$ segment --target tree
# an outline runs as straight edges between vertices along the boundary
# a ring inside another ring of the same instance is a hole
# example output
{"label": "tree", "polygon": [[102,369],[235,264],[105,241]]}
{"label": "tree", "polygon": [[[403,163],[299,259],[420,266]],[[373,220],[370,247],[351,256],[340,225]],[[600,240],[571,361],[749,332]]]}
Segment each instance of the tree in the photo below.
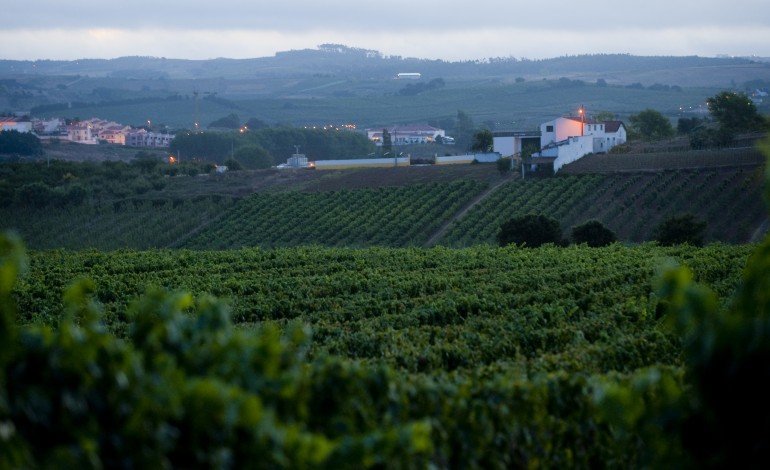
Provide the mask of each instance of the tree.
{"label": "tree", "polygon": [[496,163],[498,171],[503,175],[511,171],[512,167],[512,158],[508,157],[503,157],[498,159]]}
{"label": "tree", "polygon": [[761,129],[764,123],[764,119],[759,114],[756,107],[749,97],[744,94],[725,91],[707,99],[708,108],[711,115],[719,124],[722,129],[732,133],[753,131]]}
{"label": "tree", "polygon": [[39,138],[32,133],[24,132],[20,132],[15,130],[0,131],[0,154],[11,154],[27,156],[37,156],[43,154],[42,146]]}
{"label": "tree", "polygon": [[259,129],[268,128],[269,126],[267,123],[260,119],[253,117],[252,116],[245,124],[246,127],[250,130],[255,130]]}
{"label": "tree", "polygon": [[232,113],[227,116],[221,118],[212,122],[208,125],[208,129],[209,128],[239,129],[241,125],[240,122],[240,118],[235,114]]}
{"label": "tree", "polygon": [[629,116],[632,130],[637,133],[643,139],[649,141],[661,140],[669,138],[674,135],[674,130],[670,120],[657,111],[648,108],[640,113]]}
{"label": "tree", "polygon": [[145,151],[139,151],[132,162],[138,169],[139,167],[141,173],[150,173],[154,171],[157,167],[159,165],[160,161],[156,156],[149,152]]}
{"label": "tree", "polygon": [[390,154],[393,150],[392,145],[393,147],[392,137],[387,129],[383,128],[382,135],[382,149],[383,155]]}
{"label": "tree", "polygon": [[668,246],[680,244],[689,244],[695,246],[701,246],[703,243],[703,233],[706,227],[706,222],[700,221],[692,214],[683,214],[685,215],[670,216],[663,220],[656,228],[654,232],[654,239],[658,241],[661,245]]}
{"label": "tree", "polygon": [[494,145],[494,138],[492,132],[487,129],[476,131],[473,137],[473,142],[471,146],[471,150],[473,151],[485,153],[493,151]]}
{"label": "tree", "polygon": [[464,149],[468,149],[472,142],[474,127],[475,127],[472,118],[462,111],[458,111],[455,122],[454,133],[455,143],[458,148]]}
{"label": "tree", "polygon": [[510,219],[501,225],[497,235],[497,239],[500,246],[506,246],[510,244],[523,245],[530,247],[538,247],[544,244],[549,243],[560,244],[562,240],[562,231],[558,221],[540,214],[529,214]]}
{"label": "tree", "polygon": [[270,168],[273,163],[273,158],[264,148],[258,145],[247,145],[237,149],[234,154],[234,160],[247,169],[261,169]]}
{"label": "tree", "polygon": [[681,135],[689,134],[694,131],[700,126],[704,123],[703,119],[696,117],[690,118],[679,118],[677,124],[677,133]]}
{"label": "tree", "polygon": [[603,225],[600,221],[594,219],[584,222],[583,224],[572,227],[572,239],[575,244],[586,244],[591,247],[598,247],[610,245],[617,240],[616,234],[612,231]]}
{"label": "tree", "polygon": [[607,111],[602,111],[594,115],[594,119],[600,122],[608,121],[612,121],[616,119],[616,115],[614,113]]}
{"label": "tree", "polygon": [[242,165],[238,160],[234,158],[229,158],[231,159],[227,159],[224,163],[224,166],[226,166],[228,170],[233,171],[239,171],[243,169]]}

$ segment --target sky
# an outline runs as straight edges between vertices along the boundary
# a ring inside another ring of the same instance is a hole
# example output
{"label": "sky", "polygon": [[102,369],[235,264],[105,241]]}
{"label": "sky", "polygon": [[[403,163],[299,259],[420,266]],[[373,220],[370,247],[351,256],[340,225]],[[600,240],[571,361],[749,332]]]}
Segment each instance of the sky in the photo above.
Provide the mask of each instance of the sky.
{"label": "sky", "polygon": [[637,55],[770,57],[770,9],[765,0],[716,1],[646,0],[613,2],[592,0],[548,1],[479,0],[458,2],[446,0],[364,2],[360,0],[273,0],[269,2],[228,0],[202,2],[169,0],[162,1],[100,2],[80,0],[1,0],[0,5],[0,59],[35,60],[40,59],[63,60],[144,56],[190,59],[269,57],[280,51],[311,49],[329,43],[379,51],[383,55],[454,61],[509,57],[539,59],[585,54],[622,53]]}

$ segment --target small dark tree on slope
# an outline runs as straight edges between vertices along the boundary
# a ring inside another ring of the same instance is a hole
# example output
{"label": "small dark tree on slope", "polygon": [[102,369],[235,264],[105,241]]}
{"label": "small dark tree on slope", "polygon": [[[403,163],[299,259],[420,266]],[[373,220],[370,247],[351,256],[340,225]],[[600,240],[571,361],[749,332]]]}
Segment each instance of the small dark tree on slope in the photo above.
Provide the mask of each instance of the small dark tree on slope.
{"label": "small dark tree on slope", "polygon": [[497,239],[500,246],[505,246],[510,244],[525,245],[528,247],[537,247],[549,243],[560,244],[562,240],[562,231],[558,221],[554,219],[541,215],[530,214],[522,216],[515,217],[502,224],[498,233]]}
{"label": "small dark tree on slope", "polygon": [[605,226],[598,220],[589,220],[580,225],[572,227],[572,239],[575,244],[586,244],[591,247],[598,247],[610,245],[617,240],[616,234]]}
{"label": "small dark tree on slope", "polygon": [[683,214],[685,215],[670,216],[663,220],[656,228],[654,234],[654,239],[658,241],[661,245],[668,246],[686,243],[695,246],[701,246],[703,243],[703,233],[706,227],[706,223],[697,219],[693,214]]}

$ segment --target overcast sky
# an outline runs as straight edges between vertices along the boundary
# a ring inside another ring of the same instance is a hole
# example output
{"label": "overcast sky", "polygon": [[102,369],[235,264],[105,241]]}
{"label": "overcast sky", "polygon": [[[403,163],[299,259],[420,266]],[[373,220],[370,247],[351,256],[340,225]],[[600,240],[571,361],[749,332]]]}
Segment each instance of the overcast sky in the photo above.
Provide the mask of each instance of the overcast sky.
{"label": "overcast sky", "polygon": [[573,0],[531,1],[479,0],[458,2],[427,0],[418,1],[394,0],[375,2],[327,0],[272,0],[261,5],[257,1],[217,0],[211,2],[134,0],[130,2],[96,2],[89,0],[2,0],[0,7],[0,59],[67,59],[145,56],[189,59],[267,57],[279,51],[312,48],[328,42],[375,50],[387,55],[456,61],[501,57],[534,59],[597,53],[629,53],[635,55],[770,56],[770,7],[765,0],[702,1],[652,0],[623,1]]}

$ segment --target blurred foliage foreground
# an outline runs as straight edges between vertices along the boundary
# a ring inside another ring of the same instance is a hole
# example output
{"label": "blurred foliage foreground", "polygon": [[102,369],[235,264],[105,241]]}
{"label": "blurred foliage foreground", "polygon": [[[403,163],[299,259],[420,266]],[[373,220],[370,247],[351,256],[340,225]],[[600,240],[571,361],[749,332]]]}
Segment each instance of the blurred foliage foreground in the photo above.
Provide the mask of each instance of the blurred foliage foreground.
{"label": "blurred foliage foreground", "polygon": [[127,311],[131,324],[128,338],[118,338],[106,331],[93,298],[94,284],[87,280],[75,282],[64,295],[65,319],[57,326],[18,326],[12,292],[28,261],[20,241],[9,234],[0,238],[0,468],[726,468],[757,468],[765,466],[770,437],[770,237],[759,246],[747,264],[741,285],[728,310],[720,308],[715,294],[694,282],[687,268],[671,268],[658,279],[658,293],[670,309],[666,318],[682,338],[685,368],[651,367],[629,374],[593,375],[551,373],[516,379],[476,372],[476,376],[423,376],[398,373],[386,366],[326,356],[311,359],[307,356],[308,332],[298,324],[280,331],[270,326],[247,332],[234,328],[221,301],[208,297],[196,299],[185,293],[149,292]]}

